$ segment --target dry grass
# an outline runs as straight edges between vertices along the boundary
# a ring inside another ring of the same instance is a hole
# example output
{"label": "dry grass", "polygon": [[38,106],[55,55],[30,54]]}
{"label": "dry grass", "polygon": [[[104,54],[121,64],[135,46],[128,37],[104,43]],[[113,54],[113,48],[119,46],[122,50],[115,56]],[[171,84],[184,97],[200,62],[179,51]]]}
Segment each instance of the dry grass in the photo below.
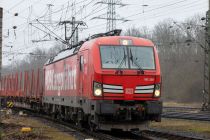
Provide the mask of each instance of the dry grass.
{"label": "dry grass", "polygon": [[171,102],[163,102],[163,106],[174,107],[193,107],[197,108],[201,107],[201,104],[197,103],[185,103]]}
{"label": "dry grass", "polygon": [[[66,133],[62,132],[56,128],[53,128],[47,125],[42,122],[33,119],[28,117],[12,116],[10,116],[10,118],[5,119],[4,118],[3,123],[5,127],[3,129],[3,138],[6,140],[18,139],[25,140],[74,140],[76,139],[72,136]],[[32,132],[28,133],[21,133],[20,130],[23,127],[27,126],[25,127],[30,127],[32,128]]]}
{"label": "dry grass", "polygon": [[159,129],[182,132],[192,132],[196,134],[197,134],[210,138],[210,123],[208,122],[195,121],[187,120],[170,119],[162,119],[162,121],[161,123],[153,122],[150,123],[150,127],[154,128]]}

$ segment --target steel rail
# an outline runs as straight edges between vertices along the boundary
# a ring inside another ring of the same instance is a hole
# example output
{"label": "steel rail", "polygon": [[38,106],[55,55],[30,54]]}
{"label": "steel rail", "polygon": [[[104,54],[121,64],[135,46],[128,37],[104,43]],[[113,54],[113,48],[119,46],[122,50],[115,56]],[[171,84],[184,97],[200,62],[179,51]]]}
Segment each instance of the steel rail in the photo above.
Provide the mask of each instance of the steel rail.
{"label": "steel rail", "polygon": [[164,107],[163,110],[162,116],[163,118],[167,118],[184,119],[193,120],[206,121],[210,121],[210,112],[203,111],[202,112],[200,108],[196,108],[180,107]]}
{"label": "steel rail", "polygon": [[144,131],[141,131],[131,132],[138,137],[142,137],[146,139],[153,140],[159,139],[161,138],[165,140],[204,140],[203,138],[188,136],[186,136],[178,134],[167,132],[160,131],[154,130],[142,130]]}

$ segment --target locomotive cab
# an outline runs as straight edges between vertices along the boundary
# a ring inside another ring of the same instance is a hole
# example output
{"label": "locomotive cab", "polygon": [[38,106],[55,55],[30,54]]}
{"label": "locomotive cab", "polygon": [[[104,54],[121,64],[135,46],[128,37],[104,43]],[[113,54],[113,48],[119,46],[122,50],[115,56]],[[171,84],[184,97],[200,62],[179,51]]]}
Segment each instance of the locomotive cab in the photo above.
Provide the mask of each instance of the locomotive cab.
{"label": "locomotive cab", "polygon": [[145,39],[132,37],[122,36],[116,36],[112,37],[102,37],[95,40],[92,50],[91,54],[93,67],[94,71],[92,75],[93,77],[92,83],[91,108],[90,112],[91,116],[91,122],[99,129],[107,130],[116,129],[120,129],[126,131],[141,129],[148,121],[161,121],[162,103],[163,102],[159,101],[161,94],[161,83],[160,68],[159,61],[156,49],[151,41]]}

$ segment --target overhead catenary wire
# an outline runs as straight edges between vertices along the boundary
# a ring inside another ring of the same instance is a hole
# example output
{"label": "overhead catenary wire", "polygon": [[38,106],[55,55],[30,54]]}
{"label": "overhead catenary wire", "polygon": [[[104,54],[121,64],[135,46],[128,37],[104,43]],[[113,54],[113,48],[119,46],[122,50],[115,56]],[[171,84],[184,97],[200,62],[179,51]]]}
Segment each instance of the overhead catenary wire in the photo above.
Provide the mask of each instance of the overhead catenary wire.
{"label": "overhead catenary wire", "polygon": [[50,56],[54,54],[39,54],[31,52],[27,53],[28,52],[23,53],[25,52],[14,52],[6,51],[2,51],[3,54],[27,54],[37,56]]}
{"label": "overhead catenary wire", "polygon": [[[54,34],[50,36],[52,36],[56,39],[54,40],[58,40],[63,43],[66,43],[66,41],[59,37],[59,36],[49,29],[44,25],[42,25],[52,33]],[[33,25],[32,23],[31,25],[39,30],[43,31],[45,33],[49,34],[49,33],[42,29],[38,27]]]}
{"label": "overhead catenary wire", "polygon": [[[92,14],[88,14],[91,15],[87,17],[89,17],[92,16],[93,12]],[[96,27],[95,25],[94,28]],[[168,7],[170,7],[169,5]],[[119,24],[121,24],[120,22]],[[44,24],[44,23],[43,22],[43,24]]]}
{"label": "overhead catenary wire", "polygon": [[[86,7],[91,4],[91,3],[95,1],[96,0],[91,0],[91,1],[78,10],[74,15],[75,17],[81,10],[81,9]],[[82,1],[75,4],[74,5],[84,2],[85,0]],[[68,21],[70,19],[69,17]],[[72,6],[73,6],[73,5],[72,4]],[[68,9],[68,6],[67,7]],[[66,10],[66,12],[67,12],[67,11]],[[61,18],[60,19],[61,21]]]}
{"label": "overhead catenary wire", "polygon": [[[30,7],[35,4],[37,4],[39,3],[37,2],[42,0],[38,0],[36,1],[28,7],[20,12],[19,13],[19,14],[25,11]],[[60,9],[56,11],[51,13],[53,14],[57,13],[67,8],[69,7],[67,7],[63,8],[62,6],[61,9]],[[44,16],[46,13],[44,15],[37,17],[32,20],[31,21],[31,22],[37,20],[35,19],[39,19],[43,17],[44,17]],[[76,5],[84,2],[87,0],[83,0],[81,1],[80,1],[74,4]],[[27,22],[24,22],[16,26],[20,26],[21,24],[21,26],[25,24],[27,24]],[[45,11],[47,8],[44,9],[44,10]],[[27,18],[24,19],[27,20]],[[41,13],[43,13],[42,11]],[[45,17],[47,17],[46,15]],[[54,0],[52,0],[52,1],[53,1]],[[9,11],[9,10],[8,9],[8,11]],[[24,17],[23,16],[23,18],[24,18]],[[4,20],[5,20],[5,19],[4,18]]]}
{"label": "overhead catenary wire", "polygon": [[[84,1],[85,0],[78,2],[77,4]],[[40,18],[43,16],[39,17]],[[23,25],[18,25],[21,26]],[[18,29],[20,29],[19,27]]]}
{"label": "overhead catenary wire", "polygon": [[49,31],[53,34],[59,39],[63,42],[61,43],[66,43],[66,41],[59,37],[56,33],[52,31],[47,27],[43,24],[37,19],[37,23],[38,22],[43,26]]}
{"label": "overhead catenary wire", "polygon": [[91,14],[90,13],[90,15],[91,15]]}
{"label": "overhead catenary wire", "polygon": [[[27,23],[27,22],[20,25],[18,25],[18,27],[23,26],[23,28],[25,28],[24,25],[25,24]],[[84,2],[86,0],[82,0],[82,1],[75,3],[78,4]],[[42,16],[38,17],[38,19],[44,17],[45,15],[45,14]],[[59,40],[62,42],[64,42],[64,39],[63,41],[60,37]],[[58,40],[58,38],[60,36],[56,36],[55,39]],[[21,30],[21,28],[18,28],[18,30]],[[44,32],[47,34],[50,34],[46,32]],[[34,19],[35,20],[30,20],[32,21],[36,20]],[[27,49],[30,47],[26,48]],[[42,31],[44,31],[43,29]],[[30,23],[31,23],[31,22],[30,21]],[[44,24],[44,23],[43,22],[43,24]],[[34,33],[34,32],[33,31],[33,33]]]}

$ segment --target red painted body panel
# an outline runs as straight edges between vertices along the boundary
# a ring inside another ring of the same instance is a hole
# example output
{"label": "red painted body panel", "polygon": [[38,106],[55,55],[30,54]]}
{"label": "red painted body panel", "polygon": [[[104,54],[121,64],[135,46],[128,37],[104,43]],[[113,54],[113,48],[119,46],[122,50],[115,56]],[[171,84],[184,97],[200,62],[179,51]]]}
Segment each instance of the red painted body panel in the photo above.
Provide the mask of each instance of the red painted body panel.
{"label": "red painted body panel", "polygon": [[52,64],[48,65],[44,67],[45,75],[45,90],[44,95],[47,96],[75,96],[78,92],[78,77],[74,76],[77,75],[74,73],[78,73],[77,68],[78,70],[77,65],[74,64],[77,63],[77,55],[73,55],[75,56],[70,57]]}

